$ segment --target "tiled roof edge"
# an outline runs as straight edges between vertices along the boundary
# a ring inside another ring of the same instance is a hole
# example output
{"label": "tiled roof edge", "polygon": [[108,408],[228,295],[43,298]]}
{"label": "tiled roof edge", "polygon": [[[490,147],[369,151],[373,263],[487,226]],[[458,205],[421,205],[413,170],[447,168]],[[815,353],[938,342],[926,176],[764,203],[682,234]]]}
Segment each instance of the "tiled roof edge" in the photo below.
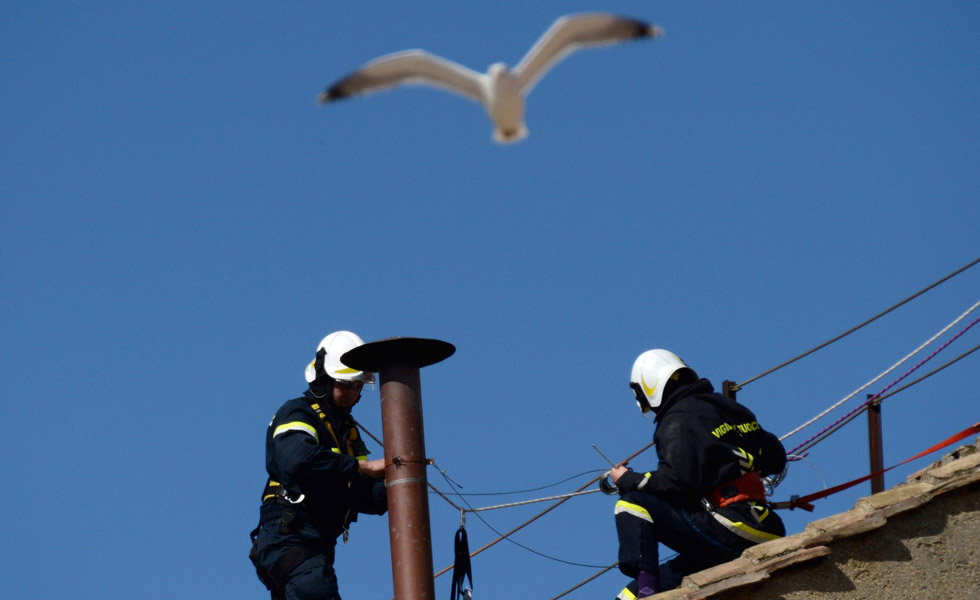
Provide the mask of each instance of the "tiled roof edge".
{"label": "tiled roof edge", "polygon": [[821,558],[832,553],[828,545],[837,540],[857,536],[885,526],[889,517],[920,507],[943,493],[980,482],[980,437],[976,444],[961,447],[934,463],[908,477],[907,481],[883,492],[859,499],[853,509],[811,522],[803,532],[754,546],[746,550],[740,558],[685,577],[679,588],[648,597],[652,600],[699,600],[742,587],[757,585],[769,579],[772,573],[786,567]]}

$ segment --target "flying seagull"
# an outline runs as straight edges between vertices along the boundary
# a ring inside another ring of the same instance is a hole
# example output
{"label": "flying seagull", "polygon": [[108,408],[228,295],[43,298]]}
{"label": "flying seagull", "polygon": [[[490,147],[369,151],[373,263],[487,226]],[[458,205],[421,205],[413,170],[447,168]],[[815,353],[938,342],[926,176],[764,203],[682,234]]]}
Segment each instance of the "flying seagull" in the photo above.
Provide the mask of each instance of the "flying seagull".
{"label": "flying seagull", "polygon": [[402,51],[382,56],[369,62],[327,88],[318,97],[319,103],[327,103],[354,96],[376,92],[404,84],[426,84],[462,95],[483,105],[494,124],[493,139],[500,144],[518,142],[528,135],[524,121],[524,98],[550,67],[574,50],[582,47],[608,45],[641,38],[655,38],[663,34],[662,29],[655,25],[610,14],[584,13],[564,16],[556,20],[513,69],[502,63],[492,64],[484,75],[459,64],[419,49]]}

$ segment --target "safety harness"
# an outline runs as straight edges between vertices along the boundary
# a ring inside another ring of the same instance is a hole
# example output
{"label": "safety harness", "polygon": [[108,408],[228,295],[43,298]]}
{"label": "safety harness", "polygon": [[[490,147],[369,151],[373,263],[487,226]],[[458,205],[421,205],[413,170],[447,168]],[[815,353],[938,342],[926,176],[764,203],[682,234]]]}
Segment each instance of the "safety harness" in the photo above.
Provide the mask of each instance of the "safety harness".
{"label": "safety harness", "polygon": [[768,503],[761,477],[758,472],[750,471],[733,480],[719,486],[709,494],[706,498],[713,508],[722,508],[741,501],[754,501],[764,503]]}

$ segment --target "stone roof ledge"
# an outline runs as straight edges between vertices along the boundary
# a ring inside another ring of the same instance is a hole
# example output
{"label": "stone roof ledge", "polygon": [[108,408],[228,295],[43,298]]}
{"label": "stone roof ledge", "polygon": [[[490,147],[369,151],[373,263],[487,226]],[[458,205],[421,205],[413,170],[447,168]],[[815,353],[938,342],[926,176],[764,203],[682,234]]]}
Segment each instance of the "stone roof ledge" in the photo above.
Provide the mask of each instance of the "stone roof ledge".
{"label": "stone roof ledge", "polygon": [[700,600],[764,583],[778,571],[787,567],[813,561],[832,554],[831,546],[839,540],[862,535],[885,526],[891,517],[921,507],[940,495],[953,490],[980,483],[980,437],[976,444],[961,447],[934,463],[908,477],[907,481],[883,492],[859,499],[851,510],[814,521],[808,524],[803,532],[748,548],[738,559],[686,576],[679,588],[647,597],[652,600]]}

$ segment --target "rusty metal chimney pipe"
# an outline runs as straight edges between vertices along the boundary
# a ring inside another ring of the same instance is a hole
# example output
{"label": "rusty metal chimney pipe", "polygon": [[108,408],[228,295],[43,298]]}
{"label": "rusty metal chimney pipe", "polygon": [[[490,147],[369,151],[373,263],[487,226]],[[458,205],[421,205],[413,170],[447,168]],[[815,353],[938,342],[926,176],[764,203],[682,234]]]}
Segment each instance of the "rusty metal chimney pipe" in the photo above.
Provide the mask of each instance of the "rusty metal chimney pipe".
{"label": "rusty metal chimney pipe", "polygon": [[426,459],[420,383],[420,368],[448,358],[455,352],[455,347],[444,341],[416,338],[390,338],[363,345],[344,354],[340,362],[351,368],[379,373],[380,382],[381,412],[386,465],[385,474],[389,514],[389,523],[394,594],[396,600],[435,600],[426,471]]}

